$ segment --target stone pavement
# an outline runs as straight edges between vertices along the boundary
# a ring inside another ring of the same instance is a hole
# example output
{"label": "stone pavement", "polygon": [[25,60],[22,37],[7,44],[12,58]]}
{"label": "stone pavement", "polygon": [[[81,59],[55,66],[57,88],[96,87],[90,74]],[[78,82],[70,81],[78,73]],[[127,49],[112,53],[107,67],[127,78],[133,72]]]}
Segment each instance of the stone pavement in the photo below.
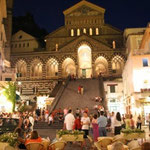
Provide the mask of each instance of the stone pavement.
{"label": "stone pavement", "polygon": [[[41,137],[45,138],[49,137],[51,140],[51,141],[55,139],[56,137],[56,129],[37,129],[38,132]],[[69,142],[65,148],[65,150],[81,150],[81,148],[79,144],[78,143],[74,144],[71,144]],[[149,141],[150,143],[150,138],[149,134],[150,134],[149,130],[147,126],[143,126],[142,129],[146,131],[146,141]],[[86,144],[87,146],[82,149],[84,150],[90,150],[90,144],[88,140],[86,140]],[[107,135],[110,136],[110,134]]]}

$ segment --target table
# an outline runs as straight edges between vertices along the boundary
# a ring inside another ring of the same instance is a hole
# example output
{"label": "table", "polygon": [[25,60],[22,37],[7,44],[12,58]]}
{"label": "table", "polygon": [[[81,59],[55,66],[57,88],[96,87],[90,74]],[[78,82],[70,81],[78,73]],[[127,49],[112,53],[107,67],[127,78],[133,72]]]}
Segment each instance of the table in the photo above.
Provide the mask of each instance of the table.
{"label": "table", "polygon": [[[108,150],[112,150],[112,145],[108,145],[107,148]],[[128,146],[126,145],[124,145],[124,150],[129,150]]]}

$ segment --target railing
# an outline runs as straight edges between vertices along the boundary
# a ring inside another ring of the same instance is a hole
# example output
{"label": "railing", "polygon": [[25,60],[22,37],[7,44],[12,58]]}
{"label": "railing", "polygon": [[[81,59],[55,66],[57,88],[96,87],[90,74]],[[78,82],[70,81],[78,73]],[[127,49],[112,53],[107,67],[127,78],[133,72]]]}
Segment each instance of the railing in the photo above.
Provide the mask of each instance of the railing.
{"label": "railing", "polygon": [[68,76],[66,80],[67,81],[64,81],[62,85],[58,91],[58,93],[57,93],[53,102],[50,108],[50,112],[49,110],[50,114],[56,107],[61,97],[69,82],[70,78],[70,76]]}

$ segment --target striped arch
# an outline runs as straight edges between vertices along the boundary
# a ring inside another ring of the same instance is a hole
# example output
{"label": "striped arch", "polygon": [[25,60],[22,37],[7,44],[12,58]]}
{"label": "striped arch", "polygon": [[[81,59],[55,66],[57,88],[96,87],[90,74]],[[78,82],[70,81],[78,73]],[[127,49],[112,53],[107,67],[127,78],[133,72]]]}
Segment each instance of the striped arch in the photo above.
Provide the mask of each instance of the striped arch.
{"label": "striped arch", "polygon": [[97,58],[102,56],[103,57],[109,62],[110,60],[110,58],[103,53],[100,53],[96,55],[93,59],[93,64],[95,62]]}
{"label": "striped arch", "polygon": [[78,50],[79,47],[83,45],[88,45],[91,49],[92,51],[93,48],[91,44],[87,41],[83,40],[85,41],[81,41],[77,44],[76,49]]}
{"label": "striped arch", "polygon": [[112,67],[112,71],[113,69],[114,73],[118,73],[118,74],[122,73],[123,67],[124,69],[125,61],[125,57],[121,56],[123,55],[117,54],[113,56],[111,60]]}
{"label": "striped arch", "polygon": [[15,65],[15,66],[17,73],[18,76],[16,77],[19,77],[21,80],[21,78],[25,78],[27,75],[27,63],[25,59],[18,59]]}
{"label": "striped arch", "polygon": [[40,60],[37,56],[36,58],[32,59],[30,66],[30,77],[33,78],[38,78],[38,79],[42,78],[42,73],[43,65],[43,61],[41,61],[41,58]]}
{"label": "striped arch", "polygon": [[76,75],[76,67],[75,62],[72,58],[68,57],[65,59],[64,60],[62,64],[62,75],[63,77],[67,77],[69,75]]}
{"label": "striped arch", "polygon": [[62,64],[66,58],[68,58],[72,59],[75,63],[76,65],[77,63],[77,59],[71,55],[65,55],[65,57],[64,55],[60,61],[60,64]]}
{"label": "striped arch", "polygon": [[52,78],[57,77],[58,73],[58,67],[59,63],[57,59],[55,57],[51,57],[47,60],[46,64],[45,68],[46,66],[46,78]]}
{"label": "striped arch", "polygon": [[108,75],[108,61],[105,57],[100,55],[99,58],[98,56],[94,62],[94,67],[95,75],[97,76],[101,73],[103,75]]}

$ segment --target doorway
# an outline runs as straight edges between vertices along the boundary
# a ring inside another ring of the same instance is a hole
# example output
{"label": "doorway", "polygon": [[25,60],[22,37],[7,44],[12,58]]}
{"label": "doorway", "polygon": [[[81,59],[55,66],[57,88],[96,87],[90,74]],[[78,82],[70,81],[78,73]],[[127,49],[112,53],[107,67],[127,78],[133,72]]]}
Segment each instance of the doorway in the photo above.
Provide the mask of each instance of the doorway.
{"label": "doorway", "polygon": [[78,48],[78,63],[79,67],[78,74],[79,78],[90,78],[92,74],[92,60],[91,49],[88,45],[84,44],[82,45]]}

